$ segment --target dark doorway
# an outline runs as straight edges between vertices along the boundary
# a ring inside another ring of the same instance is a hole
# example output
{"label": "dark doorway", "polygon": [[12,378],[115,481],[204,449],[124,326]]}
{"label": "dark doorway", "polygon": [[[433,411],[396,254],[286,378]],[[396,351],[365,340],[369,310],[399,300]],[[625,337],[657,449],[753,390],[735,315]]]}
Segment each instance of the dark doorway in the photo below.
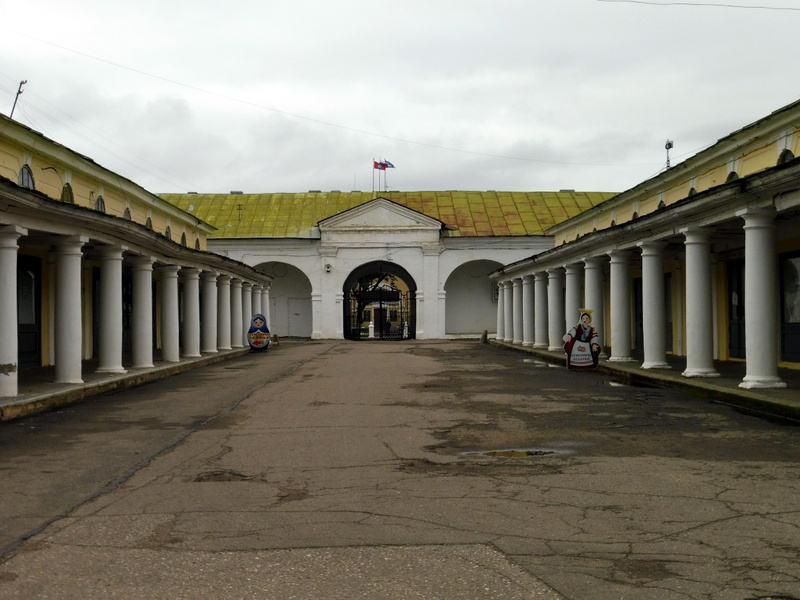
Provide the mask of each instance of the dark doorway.
{"label": "dark doorway", "polygon": [[41,365],[41,300],[42,260],[37,257],[18,254],[17,271],[18,342],[18,363],[20,368],[29,367],[37,367]]}
{"label": "dark doorway", "polygon": [[344,338],[353,340],[368,339],[390,340],[415,339],[416,317],[415,302],[416,284],[406,270],[392,262],[384,261],[376,261],[362,266],[353,271],[345,282],[343,289],[344,295]]}
{"label": "dark doorway", "polygon": [[728,300],[729,322],[729,357],[742,359],[746,358],[745,351],[745,319],[744,296],[744,277],[745,265],[744,260],[733,260],[728,263]]}
{"label": "dark doorway", "polygon": [[781,359],[785,361],[800,362],[800,253],[784,254],[780,258],[781,280]]}

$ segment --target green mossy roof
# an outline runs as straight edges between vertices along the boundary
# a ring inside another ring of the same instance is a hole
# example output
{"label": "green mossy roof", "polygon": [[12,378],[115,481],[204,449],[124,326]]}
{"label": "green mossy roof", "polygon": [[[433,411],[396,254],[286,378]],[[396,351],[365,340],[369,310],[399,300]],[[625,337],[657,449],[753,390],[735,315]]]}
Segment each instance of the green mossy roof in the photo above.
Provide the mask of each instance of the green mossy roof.
{"label": "green mossy roof", "polygon": [[447,235],[459,237],[488,236],[520,236],[543,235],[549,227],[575,216],[607,200],[617,194],[598,192],[492,192],[449,191],[445,192],[326,192],[247,194],[162,194],[161,198],[217,228],[210,238],[312,238],[312,230],[320,221],[361,205],[377,197],[382,197],[443,222],[449,231]]}

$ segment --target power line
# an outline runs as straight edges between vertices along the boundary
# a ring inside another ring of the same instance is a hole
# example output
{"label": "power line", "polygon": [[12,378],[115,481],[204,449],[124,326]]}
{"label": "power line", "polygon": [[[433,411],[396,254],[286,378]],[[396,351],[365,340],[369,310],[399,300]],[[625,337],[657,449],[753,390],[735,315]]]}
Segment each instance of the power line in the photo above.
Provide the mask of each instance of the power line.
{"label": "power line", "polygon": [[535,163],[582,166],[621,166],[625,167],[640,166],[649,166],[654,163],[639,164],[623,163],[581,162],[561,161],[511,156],[467,150],[436,144],[392,136],[350,126],[340,124],[286,111],[254,102],[215,92],[134,68],[101,58],[26,34],[15,31],[10,31],[11,33],[93,60],[197,92],[260,109],[270,111],[288,117],[299,119],[326,126],[392,141],[477,156]]}
{"label": "power line", "polygon": [[799,7],[780,7],[757,5],[741,5],[721,3],[691,2],[659,2],[644,0],[595,0],[599,2],[612,3],[628,3],[649,5],[656,6],[681,6],[704,7],[724,8],[745,9],[765,10],[788,11],[800,11]]}

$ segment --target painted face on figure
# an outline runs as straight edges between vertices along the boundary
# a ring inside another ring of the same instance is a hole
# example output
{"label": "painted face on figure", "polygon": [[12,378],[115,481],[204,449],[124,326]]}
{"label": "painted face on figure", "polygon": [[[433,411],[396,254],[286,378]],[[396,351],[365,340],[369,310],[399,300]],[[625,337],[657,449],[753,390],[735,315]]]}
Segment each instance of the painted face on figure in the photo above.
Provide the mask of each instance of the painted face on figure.
{"label": "painted face on figure", "polygon": [[584,328],[588,328],[590,325],[591,321],[591,317],[587,314],[584,313],[580,318],[581,324]]}
{"label": "painted face on figure", "polygon": [[253,326],[257,328],[259,328],[263,327],[264,323],[264,321],[260,318],[258,317],[253,320]]}

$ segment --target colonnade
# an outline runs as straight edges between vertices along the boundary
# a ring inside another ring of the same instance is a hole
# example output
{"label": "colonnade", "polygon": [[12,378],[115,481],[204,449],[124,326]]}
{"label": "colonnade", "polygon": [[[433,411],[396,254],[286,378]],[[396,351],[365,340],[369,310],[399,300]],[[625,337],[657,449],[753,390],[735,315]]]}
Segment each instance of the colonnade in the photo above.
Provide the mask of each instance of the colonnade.
{"label": "colonnade", "polygon": [[[556,248],[541,260],[537,257],[518,267],[507,266],[498,280],[497,340],[556,352],[562,348],[562,336],[578,322],[580,308],[593,309],[593,323],[599,330],[604,350],[610,345],[609,361],[634,362],[633,349],[632,262],[640,256],[642,284],[642,369],[668,369],[664,253],[668,243],[665,238],[643,241],[580,259],[557,259],[567,253]],[[736,214],[744,221],[745,252],[745,327],[746,375],[739,386],[745,388],[786,387],[778,375],[779,351],[779,289],[778,262],[775,250],[775,211],[771,209],[746,209]],[[681,228],[685,278],[683,296],[674,298],[682,308],[683,321],[677,325],[685,332],[686,377],[719,377],[715,367],[714,304],[715,282],[712,249],[713,226]],[[603,305],[606,297],[609,301],[608,309]]]}
{"label": "colonnade", "polygon": [[[216,270],[173,264],[157,264],[156,257],[144,255],[126,256],[127,248],[123,246],[102,246],[95,248],[91,258],[99,263],[99,285],[93,324],[85,322],[87,298],[82,289],[82,272],[86,264],[83,250],[90,238],[83,236],[53,236],[51,258],[54,284],[51,293],[42,296],[42,310],[52,313],[52,329],[39,334],[49,336],[55,383],[82,384],[82,370],[86,352],[85,340],[94,325],[98,373],[126,373],[123,362],[123,264],[132,266],[132,294],[130,316],[131,349],[128,368],[153,368],[155,349],[160,348],[162,362],[171,362],[246,346],[251,314],[260,313],[268,317],[269,301],[268,287]],[[16,226],[0,226],[0,397],[16,397],[19,392],[17,296],[17,265],[20,239],[28,234],[24,228]],[[158,281],[158,296],[154,298],[153,281]]]}

